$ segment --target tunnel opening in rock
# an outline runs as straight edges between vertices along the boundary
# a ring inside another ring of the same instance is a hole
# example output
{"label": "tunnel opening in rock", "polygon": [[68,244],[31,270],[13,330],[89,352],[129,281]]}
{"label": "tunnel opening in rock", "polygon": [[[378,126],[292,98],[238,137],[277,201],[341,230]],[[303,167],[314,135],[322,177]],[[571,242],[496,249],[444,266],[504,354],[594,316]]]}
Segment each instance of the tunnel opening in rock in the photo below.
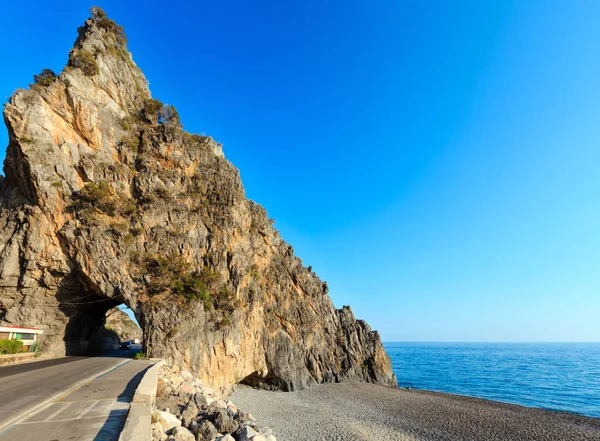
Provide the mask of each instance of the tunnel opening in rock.
{"label": "tunnel opening in rock", "polygon": [[57,298],[60,303],[60,309],[68,318],[63,337],[65,355],[101,355],[119,348],[121,336],[117,331],[107,324],[108,312],[124,303],[123,296],[117,292],[112,296],[106,296],[78,273],[74,273],[64,279],[57,294]]}

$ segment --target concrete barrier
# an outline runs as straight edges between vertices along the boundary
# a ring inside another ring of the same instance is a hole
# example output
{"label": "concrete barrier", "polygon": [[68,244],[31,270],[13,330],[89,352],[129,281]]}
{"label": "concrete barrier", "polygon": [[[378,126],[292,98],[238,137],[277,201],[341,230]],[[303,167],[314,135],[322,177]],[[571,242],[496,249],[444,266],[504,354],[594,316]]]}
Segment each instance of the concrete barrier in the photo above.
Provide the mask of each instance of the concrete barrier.
{"label": "concrete barrier", "polygon": [[7,364],[16,363],[27,360],[33,360],[37,355],[33,352],[28,352],[26,353],[8,354],[0,355],[0,365]]}
{"label": "concrete barrier", "polygon": [[147,370],[137,388],[132,400],[126,422],[119,438],[119,441],[147,441],[152,439],[151,418],[152,412],[157,391],[158,375],[160,367],[164,364],[164,360],[157,360],[157,362]]}

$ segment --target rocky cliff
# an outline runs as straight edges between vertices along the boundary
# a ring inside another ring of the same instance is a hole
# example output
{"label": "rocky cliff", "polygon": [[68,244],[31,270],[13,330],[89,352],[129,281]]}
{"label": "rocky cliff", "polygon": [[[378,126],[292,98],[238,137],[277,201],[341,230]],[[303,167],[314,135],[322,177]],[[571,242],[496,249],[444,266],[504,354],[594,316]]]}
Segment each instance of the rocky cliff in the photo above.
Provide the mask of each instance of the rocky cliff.
{"label": "rocky cliff", "polygon": [[42,72],[28,90],[18,90],[4,107],[4,117],[9,133],[9,144],[0,187],[0,273],[2,284],[0,299],[0,322],[44,328],[44,352],[57,354],[85,352],[89,340],[103,325],[106,311],[124,302],[131,307],[143,329],[146,352],[195,372],[207,385],[225,390],[238,381],[289,390],[313,384],[349,378],[395,386],[391,365],[378,334],[363,321],[355,319],[349,307],[336,310],[328,295],[328,286],[296,257],[291,246],[283,241],[262,207],[246,199],[238,170],[224,158],[220,145],[211,138],[184,132],[175,109],[152,99],[146,79],[127,51],[124,30],[95,8],[90,19],[81,27],[67,66],[57,77],[50,71]]}
{"label": "rocky cliff", "polygon": [[106,312],[105,328],[110,331],[114,332],[118,337],[119,342],[127,340],[142,339],[142,331],[138,325],[123,311],[117,307],[116,307]]}

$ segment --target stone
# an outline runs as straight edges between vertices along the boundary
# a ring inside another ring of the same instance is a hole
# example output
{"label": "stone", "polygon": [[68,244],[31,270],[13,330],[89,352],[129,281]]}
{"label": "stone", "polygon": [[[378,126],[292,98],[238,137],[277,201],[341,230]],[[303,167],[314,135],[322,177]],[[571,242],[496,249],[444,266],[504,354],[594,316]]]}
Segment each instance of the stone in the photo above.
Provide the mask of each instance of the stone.
{"label": "stone", "polygon": [[224,400],[220,399],[215,402],[218,407],[224,409],[226,409],[228,407],[226,402]]}
{"label": "stone", "polygon": [[217,430],[222,433],[234,433],[238,428],[239,424],[235,421],[233,416],[226,410],[219,407],[212,416],[214,425]]}
{"label": "stone", "polygon": [[196,441],[213,441],[217,437],[218,433],[214,425],[208,420],[204,420],[200,425],[197,432],[196,437]]}
{"label": "stone", "polygon": [[198,432],[199,425],[198,421],[192,421],[189,425],[188,427],[191,432],[195,434],[196,433]]}
{"label": "stone", "polygon": [[162,441],[166,440],[168,436],[167,435],[164,427],[158,422],[153,422],[151,426],[152,434],[152,439],[155,441]]}
{"label": "stone", "polygon": [[187,428],[179,426],[181,427],[177,427],[172,430],[171,435],[174,436],[177,441],[195,441],[196,439],[192,432],[190,432]]}
{"label": "stone", "polygon": [[181,419],[183,426],[188,427],[191,423],[195,421],[198,415],[199,411],[193,399],[191,399],[187,404],[183,410],[181,414]]}
{"label": "stone", "polygon": [[201,392],[197,392],[194,396],[194,401],[197,406],[198,407],[207,406],[211,404],[212,403],[212,399],[208,397],[205,393]]}
{"label": "stone", "polygon": [[157,422],[163,426],[165,432],[167,432],[175,427],[181,426],[181,421],[174,415],[168,412],[158,410],[153,412],[152,419],[153,421]]}
{"label": "stone", "polygon": [[[248,426],[246,426],[239,432],[238,441],[249,441],[255,439],[255,437],[259,436],[259,433],[255,431],[255,430]],[[258,439],[254,441],[259,441]]]}
{"label": "stone", "polygon": [[183,401],[176,395],[168,394],[163,392],[158,394],[155,401],[155,407],[160,410],[168,412],[178,417],[181,416],[181,412],[183,407]]}
{"label": "stone", "polygon": [[[224,157],[221,145],[210,137],[188,134],[177,120],[159,122],[147,81],[118,37],[92,16],[80,29],[71,57],[86,49],[99,69],[86,72],[72,63],[48,86],[37,84],[15,92],[4,106],[3,113],[9,136],[4,167],[5,177],[0,177],[0,273],[3,285],[0,307],[0,325],[19,325],[43,329],[43,355],[75,355],[91,352],[102,343],[106,313],[120,303],[129,305],[144,328],[144,343],[147,356],[162,358],[179,367],[185,380],[197,376],[202,383],[224,394],[237,382],[290,391],[316,384],[351,379],[395,387],[396,381],[378,333],[361,320],[356,320],[349,306],[337,310],[328,294],[328,286],[295,255],[293,248],[280,237],[265,209],[247,198],[237,168]],[[200,302],[191,286],[205,285],[210,298]],[[173,380],[174,388],[183,381]]]}
{"label": "stone", "polygon": [[226,434],[222,436],[216,438],[216,441],[235,441],[235,440],[230,434]]}

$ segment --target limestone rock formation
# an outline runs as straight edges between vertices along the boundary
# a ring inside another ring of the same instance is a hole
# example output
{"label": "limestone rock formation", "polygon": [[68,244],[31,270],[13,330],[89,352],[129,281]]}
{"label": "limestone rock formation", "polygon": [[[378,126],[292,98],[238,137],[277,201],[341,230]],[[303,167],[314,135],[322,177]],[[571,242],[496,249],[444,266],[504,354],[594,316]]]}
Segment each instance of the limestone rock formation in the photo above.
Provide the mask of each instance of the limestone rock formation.
{"label": "limestone rock formation", "polygon": [[142,330],[126,313],[117,307],[116,307],[106,312],[105,328],[117,334],[119,342],[127,340],[142,339]]}
{"label": "limestone rock formation", "polygon": [[143,330],[145,351],[196,373],[206,385],[224,390],[239,381],[287,390],[348,378],[388,385],[397,384],[379,336],[364,321],[356,320],[348,306],[337,311],[328,295],[328,286],[296,257],[291,246],[283,241],[262,207],[246,199],[238,170],[224,158],[220,145],[211,138],[185,133],[173,108],[151,98],[146,79],[131,58],[122,29],[100,11],[96,9],[80,30],[68,64],[58,76],[46,71],[28,90],[17,91],[3,109],[10,139],[4,168],[5,178],[0,180],[0,217],[3,227],[0,237],[0,322],[44,328],[43,351],[53,354],[84,353],[91,338],[103,325],[106,311],[124,302],[132,308]]}

